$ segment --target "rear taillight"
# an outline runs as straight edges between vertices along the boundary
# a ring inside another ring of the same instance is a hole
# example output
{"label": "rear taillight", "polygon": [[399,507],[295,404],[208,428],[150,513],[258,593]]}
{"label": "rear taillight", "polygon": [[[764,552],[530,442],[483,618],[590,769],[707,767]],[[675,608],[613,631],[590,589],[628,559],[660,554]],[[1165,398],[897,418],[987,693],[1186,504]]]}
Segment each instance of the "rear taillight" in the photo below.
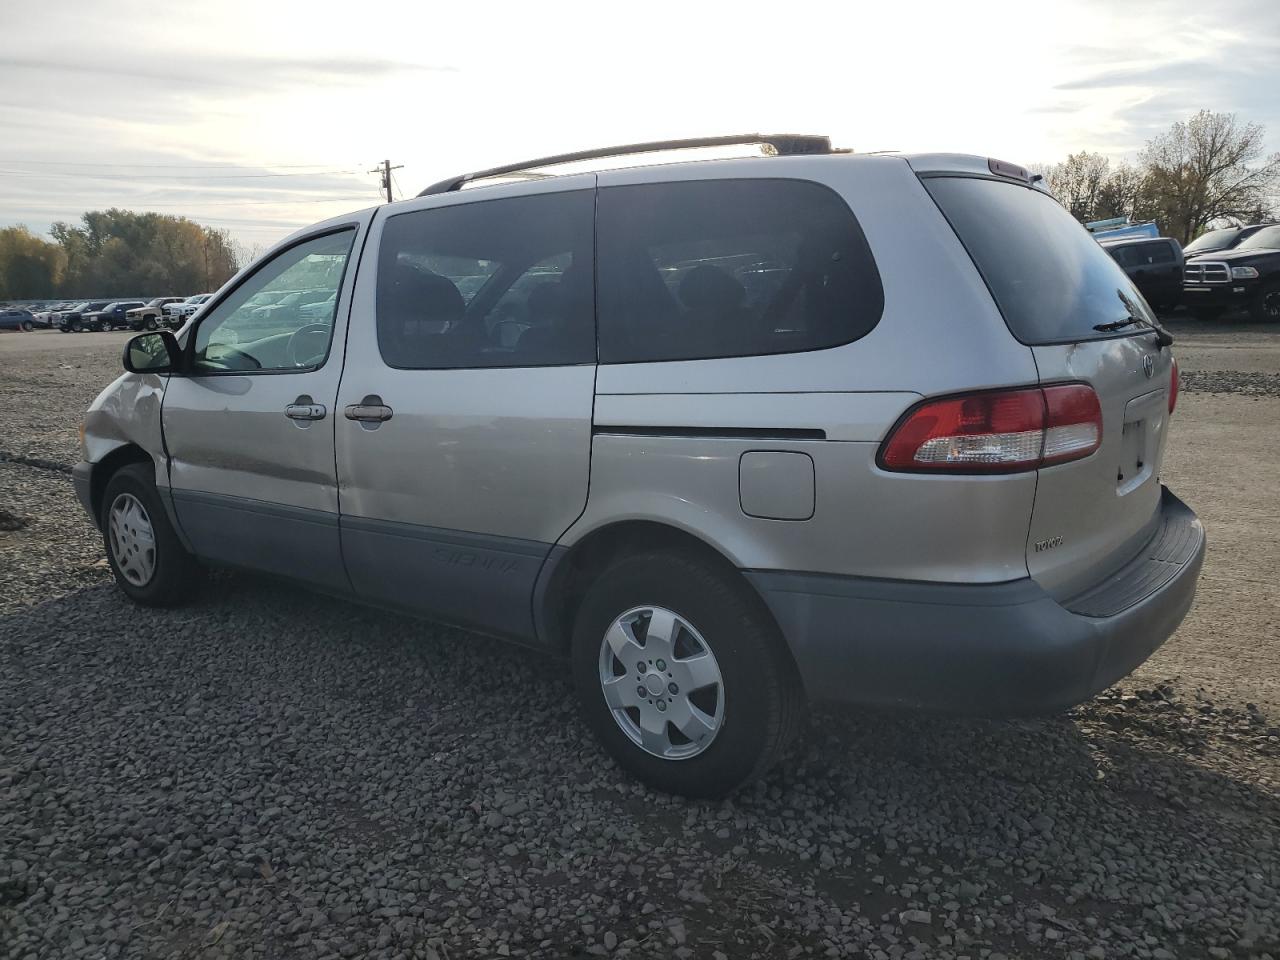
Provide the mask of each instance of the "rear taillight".
{"label": "rear taillight", "polygon": [[961,473],[1004,473],[1028,470],[1083,458],[1096,451],[1102,440],[1102,420],[1099,400],[1093,389],[1086,384],[1069,384],[1044,387],[991,391],[927,401],[907,412],[883,444],[877,461],[883,469],[894,471]]}
{"label": "rear taillight", "polygon": [[1180,383],[1178,365],[1175,358],[1171,364],[1171,376],[1169,388],[1168,410],[1171,415],[1174,411],[1178,397]]}

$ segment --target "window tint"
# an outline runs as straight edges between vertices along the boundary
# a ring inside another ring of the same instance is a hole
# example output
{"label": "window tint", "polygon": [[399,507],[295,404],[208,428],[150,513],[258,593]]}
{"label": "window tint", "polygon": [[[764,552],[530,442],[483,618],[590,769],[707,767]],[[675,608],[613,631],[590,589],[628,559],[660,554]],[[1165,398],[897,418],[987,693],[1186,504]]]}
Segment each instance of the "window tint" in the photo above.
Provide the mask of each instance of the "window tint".
{"label": "window tint", "polygon": [[600,190],[598,216],[600,362],[675,360],[769,354],[831,347],[864,336],[875,326],[883,309],[883,293],[877,269],[861,229],[844,201],[830,189],[811,182],[784,180],[709,180],[611,187]]}
{"label": "window tint", "polygon": [[1280,249],[1280,226],[1271,226],[1260,230],[1250,236],[1239,244],[1237,249]]}
{"label": "window tint", "polygon": [[1225,249],[1229,246],[1239,233],[1238,228],[1225,228],[1205,233],[1184,248],[1184,253],[1188,254],[1208,252]]}
{"label": "window tint", "polygon": [[1172,263],[1175,259],[1173,249],[1170,243],[1164,241],[1143,245],[1141,249],[1144,256],[1144,262],[1151,264],[1159,264]]}
{"label": "window tint", "polygon": [[384,360],[392,367],[424,369],[584,364],[595,361],[592,260],[594,193],[588,190],[471,202],[392,216],[384,227],[379,254],[376,309],[379,347]]}
{"label": "window tint", "polygon": [[1014,184],[972,177],[936,177],[923,181],[976,264],[1012,333],[1024,344],[1041,344],[1078,341],[1115,335],[1093,329],[1097,325],[1123,319],[1133,310],[1144,311],[1143,301],[1127,275],[1093,238],[1056,200],[1041,191]]}
{"label": "window tint", "polygon": [[337,298],[355,231],[345,230],[306,241],[286,250],[265,263],[212,310],[202,316],[195,331],[193,370],[209,372],[225,371],[294,370],[313,368],[323,363],[329,351]]}
{"label": "window tint", "polygon": [[1105,248],[1115,261],[1124,267],[1128,267],[1136,265],[1142,261],[1138,256],[1136,248],[1127,246],[1110,246]]}

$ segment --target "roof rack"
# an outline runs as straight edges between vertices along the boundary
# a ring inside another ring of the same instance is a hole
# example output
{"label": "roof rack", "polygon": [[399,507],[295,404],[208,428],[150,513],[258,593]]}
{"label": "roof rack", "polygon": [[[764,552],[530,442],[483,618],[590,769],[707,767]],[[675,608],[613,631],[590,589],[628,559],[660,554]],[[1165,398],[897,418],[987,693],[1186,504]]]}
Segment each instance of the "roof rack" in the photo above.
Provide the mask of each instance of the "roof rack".
{"label": "roof rack", "polygon": [[834,153],[829,137],[817,135],[779,134],[755,134],[738,135],[650,142],[610,147],[550,156],[464,174],[435,183],[420,192],[419,197],[456,191],[471,181],[520,174],[542,167],[595,159],[685,149],[754,144],[770,147],[775,155],[804,155]]}

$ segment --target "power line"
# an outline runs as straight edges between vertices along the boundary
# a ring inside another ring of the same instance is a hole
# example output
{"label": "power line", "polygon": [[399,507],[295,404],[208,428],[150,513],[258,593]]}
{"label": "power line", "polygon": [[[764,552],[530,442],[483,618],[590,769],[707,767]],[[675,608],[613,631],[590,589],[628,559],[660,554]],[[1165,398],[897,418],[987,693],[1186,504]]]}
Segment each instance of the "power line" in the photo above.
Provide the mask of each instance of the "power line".
{"label": "power line", "polygon": [[17,164],[63,166],[83,166],[99,168],[127,167],[126,168],[142,167],[162,169],[234,169],[238,168],[253,169],[263,168],[288,169],[309,169],[326,164],[283,164],[275,163],[241,164],[228,163],[222,164],[184,164],[132,163],[128,162],[114,163],[55,160],[37,160],[0,157],[0,164]]}
{"label": "power line", "polygon": [[19,178],[34,179],[48,179],[52,178],[101,180],[129,182],[148,182],[156,180],[203,180],[232,179],[236,180],[317,176],[343,174],[355,176],[356,172],[348,167],[344,169],[315,171],[307,173],[277,173],[230,175],[141,175],[135,176],[108,174],[79,173],[63,171],[53,171],[42,173],[26,171],[0,170],[5,175]]}
{"label": "power line", "polygon": [[251,205],[279,205],[299,203],[327,203],[357,201],[369,202],[368,196],[350,196],[344,197],[297,199],[228,201],[203,201],[199,200],[183,201],[158,201],[134,200],[129,202],[143,207],[160,206],[182,206],[196,208],[214,205],[228,205],[232,206]]}

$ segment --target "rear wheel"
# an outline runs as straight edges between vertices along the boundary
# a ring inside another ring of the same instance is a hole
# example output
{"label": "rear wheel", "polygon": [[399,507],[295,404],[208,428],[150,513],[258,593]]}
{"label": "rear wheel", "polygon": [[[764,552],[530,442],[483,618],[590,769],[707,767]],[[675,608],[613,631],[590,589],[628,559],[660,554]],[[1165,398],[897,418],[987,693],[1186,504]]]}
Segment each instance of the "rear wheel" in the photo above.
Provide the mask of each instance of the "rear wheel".
{"label": "rear wheel", "polygon": [[1252,319],[1258,322],[1280,322],[1280,283],[1272,283],[1259,291],[1250,307],[1250,314]]}
{"label": "rear wheel", "polygon": [[764,773],[781,757],[797,733],[805,706],[801,686],[780,634],[757,598],[733,571],[717,569],[690,553],[655,551],[622,559],[608,568],[589,588],[574,624],[572,668],[584,716],[599,739],[624,769],[659,790],[696,797],[721,797]]}
{"label": "rear wheel", "polygon": [[107,483],[102,502],[100,524],[109,563],[119,588],[134,601],[148,606],[171,606],[187,600],[204,573],[198,563],[183,547],[170,523],[152,480],[154,468],[149,464],[130,464],[118,470]]}
{"label": "rear wheel", "polygon": [[28,320],[23,320],[21,323],[21,328],[23,331],[30,332],[33,328],[33,323]]}

